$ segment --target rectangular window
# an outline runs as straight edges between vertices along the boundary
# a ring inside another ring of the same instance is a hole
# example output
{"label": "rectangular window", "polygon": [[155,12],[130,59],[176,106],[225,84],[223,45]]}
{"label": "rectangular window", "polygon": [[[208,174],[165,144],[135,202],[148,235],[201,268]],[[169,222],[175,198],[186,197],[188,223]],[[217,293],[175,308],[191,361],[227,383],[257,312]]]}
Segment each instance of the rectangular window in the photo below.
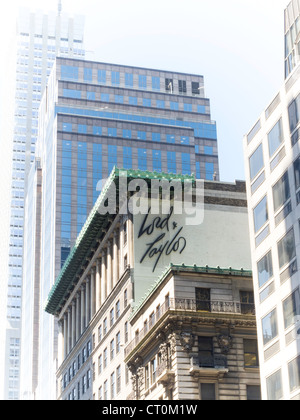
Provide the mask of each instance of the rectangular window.
{"label": "rectangular window", "polygon": [[197,112],[203,114],[207,113],[206,112],[206,107],[202,105],[197,105]]}
{"label": "rectangular window", "polygon": [[270,250],[269,253],[262,258],[258,263],[257,265],[258,273],[258,278],[259,286],[260,288],[270,280],[273,276],[273,271],[272,254]]}
{"label": "rectangular window", "polygon": [[176,174],[177,170],[176,165],[176,152],[167,152],[167,159],[168,169],[168,173],[171,173]]}
{"label": "rectangular window", "polygon": [[120,73],[117,71],[112,71],[111,74],[111,82],[112,86],[119,86],[120,84]]}
{"label": "rectangular window", "polygon": [[94,100],[96,99],[96,95],[95,92],[88,91],[87,94],[87,100],[95,101]]}
{"label": "rectangular window", "polygon": [[205,165],[206,176],[206,180],[213,180],[214,178],[214,164],[212,163],[206,162]]}
{"label": "rectangular window", "polygon": [[300,186],[300,157],[298,157],[294,163],[294,171],[295,183],[295,187],[297,190]]}
{"label": "rectangular window", "polygon": [[161,151],[155,150],[152,151],[153,163],[153,171],[156,172],[161,172],[162,170],[161,155]]}
{"label": "rectangular window", "polygon": [[117,389],[117,394],[120,393],[121,389],[121,366],[119,365],[116,370],[117,376],[117,384],[116,391]]}
{"label": "rectangular window", "polygon": [[213,345],[213,341],[212,337],[200,337],[199,335],[198,340],[198,345],[199,365],[202,367],[214,367],[214,356]]}
{"label": "rectangular window", "polygon": [[110,360],[113,360],[114,359],[115,351],[115,340],[113,339],[110,343]]}
{"label": "rectangular window", "polygon": [[199,95],[200,93],[200,86],[199,82],[192,82],[191,86],[192,90],[192,94],[195,95]]}
{"label": "rectangular window", "polygon": [[168,134],[167,133],[166,138],[167,143],[174,144],[175,144],[175,135],[172,135]]}
{"label": "rectangular window", "polygon": [[181,136],[181,144],[185,145],[189,145],[190,143],[189,137],[187,136]]}
{"label": "rectangular window", "polygon": [[123,104],[124,100],[124,99],[123,95],[115,95],[115,103]]}
{"label": "rectangular window", "polygon": [[184,111],[188,112],[192,112],[192,104],[186,103],[184,103]]}
{"label": "rectangular window", "polygon": [[285,236],[283,239],[278,242],[278,246],[279,264],[280,268],[281,268],[286,264],[290,262],[296,255],[294,232],[292,228]]}
{"label": "rectangular window", "polygon": [[288,172],[286,172],[280,180],[274,185],[273,189],[273,193],[274,211],[275,212],[281,207],[285,204],[285,203],[290,197],[290,189],[289,185]]}
{"label": "rectangular window", "polygon": [[165,107],[165,101],[161,100],[157,100],[156,103],[157,101],[157,108],[162,109],[166,108]]}
{"label": "rectangular window", "polygon": [[147,139],[147,135],[146,132],[142,131],[138,131],[137,134],[137,139],[140,140],[145,140]]}
{"label": "rectangular window", "polygon": [[151,99],[145,98],[143,98],[143,106],[146,107],[151,107]]}
{"label": "rectangular window", "polygon": [[153,75],[152,80],[152,90],[156,91],[160,91],[160,78],[158,77],[154,77]]}
{"label": "rectangular window", "polygon": [[269,156],[272,157],[276,151],[280,146],[281,145],[283,140],[282,125],[282,120],[280,119],[269,133],[268,136],[269,152]]}
{"label": "rectangular window", "polygon": [[123,129],[123,138],[127,138],[131,139],[132,138],[132,134],[131,130],[127,129]]}
{"label": "rectangular window", "polygon": [[201,396],[201,400],[207,401],[212,400],[216,400],[216,396],[215,385],[214,383],[202,383],[200,384]]}
{"label": "rectangular window", "polygon": [[92,82],[93,70],[90,68],[84,68],[84,81],[87,82]]}
{"label": "rectangular window", "polygon": [[298,97],[289,105],[288,109],[289,119],[290,131],[291,133],[294,131],[298,124],[299,120],[299,106],[298,108],[299,97]]}
{"label": "rectangular window", "polygon": [[210,312],[211,308],[211,296],[210,289],[206,288],[197,288],[195,289],[196,303],[196,307],[197,311],[203,311]]}
{"label": "rectangular window", "polygon": [[79,70],[78,67],[71,66],[67,65],[61,65],[61,78],[62,80],[71,81],[78,81]]}
{"label": "rectangular window", "polygon": [[179,109],[179,104],[178,102],[170,101],[170,109],[173,110],[178,111]]}
{"label": "rectangular window", "polygon": [[132,162],[132,148],[130,147],[123,147],[123,168],[126,169],[131,169],[133,165]]}
{"label": "rectangular window", "polygon": [[93,135],[97,135],[100,136],[102,135],[102,127],[98,126],[93,126]]}
{"label": "rectangular window", "polygon": [[168,92],[173,93],[173,79],[167,78],[165,80],[165,91]]}
{"label": "rectangular window", "polygon": [[186,153],[182,153],[181,157],[182,163],[182,171],[181,171],[183,175],[190,175],[191,173],[191,167],[190,158],[191,158],[190,154]]}
{"label": "rectangular window", "polygon": [[108,382],[107,379],[104,383],[104,400],[108,400]]}
{"label": "rectangular window", "polygon": [[209,155],[213,155],[213,147],[209,146],[204,146],[204,154]]}
{"label": "rectangular window", "polygon": [[156,380],[157,362],[155,357],[151,362],[151,384],[154,384]]}
{"label": "rectangular window", "polygon": [[133,87],[133,74],[129,73],[125,73],[125,86],[128,87]]}
{"label": "rectangular window", "polygon": [[263,342],[265,346],[267,344],[278,335],[277,320],[277,313],[276,309],[275,309],[262,319]]}
{"label": "rectangular window", "polygon": [[259,366],[258,351],[257,341],[255,340],[244,339],[244,366],[247,367],[256,368]]}
{"label": "rectangular window", "polygon": [[[117,128],[113,128],[115,127],[111,128],[108,128],[107,131],[108,136],[113,137],[117,137]],[[113,148],[117,147],[115,146],[108,146]],[[114,150],[116,149],[112,149]]]}
{"label": "rectangular window", "polygon": [[295,321],[295,317],[299,317],[300,319],[300,294],[299,289],[296,289],[288,298],[283,301],[283,306],[284,324],[285,328],[287,328],[292,325]]}
{"label": "rectangular window", "polygon": [[109,100],[109,94],[103,93],[101,93],[101,94],[100,98],[101,96],[101,101],[105,102],[109,102],[110,98]]}
{"label": "rectangular window", "polygon": [[78,133],[82,134],[86,134],[87,132],[87,125],[83,124],[78,124]]}
{"label": "rectangular window", "polygon": [[297,358],[292,361],[288,364],[289,378],[290,392],[292,392],[298,388],[300,387],[300,356],[297,357]]}
{"label": "rectangular window", "polygon": [[268,220],[268,213],[267,200],[267,196],[265,196],[257,206],[253,209],[254,219],[255,233],[257,233],[264,225]]}
{"label": "rectangular window", "polygon": [[138,169],[140,169],[142,171],[147,171],[147,150],[145,149],[138,149]]}
{"label": "rectangular window", "polygon": [[278,370],[278,371],[269,377],[268,377],[266,381],[267,387],[267,396],[268,400],[279,400],[282,398],[283,394],[282,383],[281,370]]}
{"label": "rectangular window", "polygon": [[137,97],[132,97],[130,95],[128,101],[129,105],[138,105],[138,102]]}
{"label": "rectangular window", "polygon": [[152,141],[156,142],[160,142],[161,140],[161,134],[159,133],[152,133]]}
{"label": "rectangular window", "polygon": [[263,154],[262,143],[256,150],[250,158],[249,160],[250,168],[250,175],[252,181],[264,166]]}
{"label": "rectangular window", "polygon": [[106,70],[98,70],[98,83],[101,84],[106,84]]}
{"label": "rectangular window", "polygon": [[70,89],[63,89],[63,96],[67,98],[80,99],[81,99],[81,92],[80,90]]}
{"label": "rectangular window", "polygon": [[179,80],[178,84],[179,88],[179,93],[186,93],[187,91],[186,85],[186,81],[182,80]]}
{"label": "rectangular window", "polygon": [[143,75],[139,75],[138,84],[140,89],[146,89],[147,87],[147,76]]}
{"label": "rectangular window", "polygon": [[115,319],[115,315],[114,308],[112,308],[110,312],[110,326],[111,328],[114,324]]}

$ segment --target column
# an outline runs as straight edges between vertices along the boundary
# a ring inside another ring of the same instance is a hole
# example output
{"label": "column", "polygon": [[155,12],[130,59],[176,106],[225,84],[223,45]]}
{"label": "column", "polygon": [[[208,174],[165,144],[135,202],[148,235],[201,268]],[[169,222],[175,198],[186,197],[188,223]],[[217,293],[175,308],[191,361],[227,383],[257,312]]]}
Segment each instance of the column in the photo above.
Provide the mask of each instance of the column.
{"label": "column", "polygon": [[96,311],[95,310],[95,269],[96,268],[92,267],[91,272],[91,278],[90,291],[90,295],[91,313],[91,317],[92,319]]}
{"label": "column", "polygon": [[90,281],[88,277],[86,280],[85,303],[86,316],[85,314],[86,322],[86,327],[88,326],[90,319]]}
{"label": "column", "polygon": [[68,348],[68,344],[67,346],[68,340],[68,316],[67,311],[64,315],[64,360],[67,356],[68,352],[67,353]]}
{"label": "column", "polygon": [[85,329],[85,287],[83,284],[81,287],[81,333],[82,335]]}
{"label": "column", "polygon": [[96,290],[95,303],[96,311],[97,313],[100,308],[100,306],[102,302],[101,283],[101,259],[97,259],[96,262],[96,284],[95,286]]}
{"label": "column", "polygon": [[73,348],[75,346],[76,338],[76,304],[75,300],[73,300],[72,305],[72,324],[71,341],[71,348]]}
{"label": "column", "polygon": [[112,286],[113,281],[112,276],[112,251],[111,253],[112,241],[110,240],[108,241],[107,252],[107,296],[109,295],[113,287]]}
{"label": "column", "polygon": [[79,339],[81,334],[81,326],[80,309],[80,295],[79,291],[76,295],[76,343]]}
{"label": "column", "polygon": [[118,283],[119,279],[119,261],[118,245],[118,231],[116,230],[114,231],[113,246],[113,287]]}
{"label": "column", "polygon": [[64,324],[63,320],[59,320],[61,321],[58,321],[58,367],[61,365],[64,359],[64,339],[63,334]]}
{"label": "column", "polygon": [[124,220],[123,216],[121,216],[120,221],[120,237],[119,241],[120,257],[119,265],[120,275],[122,275],[124,271]]}
{"label": "column", "polygon": [[130,215],[132,216],[128,219],[127,227],[128,225],[128,233],[127,237],[128,247],[128,262],[131,268],[134,266],[134,261],[133,242],[133,224],[132,217],[134,216]]}
{"label": "column", "polygon": [[102,258],[101,277],[101,304],[104,302],[107,296],[107,284],[106,267],[106,249],[103,249],[102,252]]}
{"label": "column", "polygon": [[68,355],[71,349],[72,343],[72,330],[71,315],[72,317],[71,311],[71,307],[69,307],[68,310],[68,334],[67,349],[67,353]]}

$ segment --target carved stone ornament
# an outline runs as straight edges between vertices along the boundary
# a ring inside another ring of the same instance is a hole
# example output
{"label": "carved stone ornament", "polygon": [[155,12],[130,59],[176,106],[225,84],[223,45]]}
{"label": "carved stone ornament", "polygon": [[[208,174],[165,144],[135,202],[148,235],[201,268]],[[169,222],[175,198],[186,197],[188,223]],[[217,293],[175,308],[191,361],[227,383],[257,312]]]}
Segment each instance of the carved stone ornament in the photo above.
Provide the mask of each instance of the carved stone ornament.
{"label": "carved stone ornament", "polygon": [[194,344],[195,340],[195,335],[189,332],[182,332],[179,337],[180,338],[180,342],[183,349],[188,352],[192,351],[192,348]]}
{"label": "carved stone ornament", "polygon": [[226,354],[228,354],[230,350],[232,347],[232,340],[233,342],[232,336],[228,335],[219,335],[218,338],[218,343],[221,350],[221,353]]}

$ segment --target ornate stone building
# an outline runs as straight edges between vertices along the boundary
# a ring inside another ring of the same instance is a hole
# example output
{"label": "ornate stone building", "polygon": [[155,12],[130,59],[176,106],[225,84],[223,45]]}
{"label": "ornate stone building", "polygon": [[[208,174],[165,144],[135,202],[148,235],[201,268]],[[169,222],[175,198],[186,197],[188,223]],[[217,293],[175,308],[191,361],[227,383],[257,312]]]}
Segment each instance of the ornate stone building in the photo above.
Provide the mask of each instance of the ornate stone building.
{"label": "ornate stone building", "polygon": [[134,312],[130,318],[134,338],[125,349],[125,360],[132,373],[133,392],[129,395],[130,399],[168,400],[229,399],[260,399],[259,372],[256,333],[255,311],[253,301],[251,272],[241,270],[201,268],[196,266],[191,267],[183,266],[171,266],[162,276],[142,303]]}
{"label": "ornate stone building", "polygon": [[[57,374],[57,399],[95,399],[99,400],[164,399],[257,398],[259,393],[259,380],[254,313],[247,226],[247,212],[244,183],[228,184],[210,181],[203,182],[197,193],[203,198],[203,213],[197,220],[175,212],[175,200],[165,214],[161,208],[155,215],[148,206],[145,214],[125,214],[123,204],[132,204],[132,199],[138,190],[132,188],[131,181],[138,181],[139,187],[146,186],[146,200],[150,195],[154,180],[177,181],[182,188],[187,183],[195,186],[196,180],[191,176],[135,171],[124,172],[115,168],[108,180],[49,295],[45,310],[57,318],[59,327],[58,345],[59,359]],[[105,211],[111,201],[117,203],[115,213]],[[123,202],[121,198],[124,186],[128,188]],[[218,267],[245,267],[238,270]]]}

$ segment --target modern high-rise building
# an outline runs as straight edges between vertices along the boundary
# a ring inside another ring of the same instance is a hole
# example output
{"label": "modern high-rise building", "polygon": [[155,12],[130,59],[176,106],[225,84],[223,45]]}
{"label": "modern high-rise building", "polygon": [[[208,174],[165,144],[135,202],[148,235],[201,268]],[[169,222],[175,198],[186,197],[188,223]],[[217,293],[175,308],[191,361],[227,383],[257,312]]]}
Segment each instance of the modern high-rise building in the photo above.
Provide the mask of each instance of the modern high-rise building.
{"label": "modern high-rise building", "polygon": [[13,142],[10,217],[10,230],[8,250],[9,258],[8,264],[7,295],[7,307],[5,319],[1,324],[1,328],[5,328],[5,350],[3,354],[5,359],[4,386],[4,399],[19,399],[20,365],[21,293],[22,287],[23,245],[24,223],[24,211],[25,199],[28,188],[28,178],[30,167],[34,160],[35,149],[38,132],[38,111],[43,93],[56,56],[84,57],[83,37],[84,19],[78,16],[69,17],[61,12],[61,4],[57,13],[53,12],[46,15],[39,12],[33,14],[27,10],[21,10],[17,27],[17,47],[15,107],[15,122]]}
{"label": "modern high-rise building", "polygon": [[300,61],[300,4],[299,0],[292,0],[289,4],[285,10],[284,15],[284,22],[285,44],[285,77],[287,78],[293,71]]}
{"label": "modern high-rise building", "polygon": [[286,81],[273,100],[261,115],[255,125],[244,139],[244,144],[251,246],[260,362],[262,398],[270,400],[300,400],[300,394],[300,262],[300,148],[299,144],[300,132],[300,67],[298,62],[294,62],[292,58],[298,54],[298,44],[300,10],[298,1],[293,0],[288,6],[285,12],[286,55],[291,54],[286,64]]}
{"label": "modern high-rise building", "polygon": [[[56,65],[50,78],[42,104],[39,123],[40,131],[37,148],[37,161],[30,174],[31,184],[36,191],[38,177],[35,170],[42,170],[41,233],[40,248],[35,250],[32,233],[29,228],[25,241],[29,251],[24,251],[29,258],[25,261],[23,291],[34,284],[34,274],[30,267],[35,265],[40,257],[40,283],[39,298],[35,300],[39,306],[39,359],[37,398],[55,398],[55,374],[57,366],[57,344],[58,330],[53,318],[43,311],[43,306],[54,283],[75,242],[78,235],[101,190],[101,181],[107,178],[115,166],[130,169],[150,170],[159,173],[195,174],[199,178],[210,180],[219,179],[216,123],[211,120],[209,99],[205,98],[203,76],[196,75],[63,58],[57,58]],[[28,196],[28,217],[33,217],[36,213],[35,195],[31,192]],[[24,319],[28,318],[32,305],[24,307]],[[27,219],[26,225],[39,227]]]}

